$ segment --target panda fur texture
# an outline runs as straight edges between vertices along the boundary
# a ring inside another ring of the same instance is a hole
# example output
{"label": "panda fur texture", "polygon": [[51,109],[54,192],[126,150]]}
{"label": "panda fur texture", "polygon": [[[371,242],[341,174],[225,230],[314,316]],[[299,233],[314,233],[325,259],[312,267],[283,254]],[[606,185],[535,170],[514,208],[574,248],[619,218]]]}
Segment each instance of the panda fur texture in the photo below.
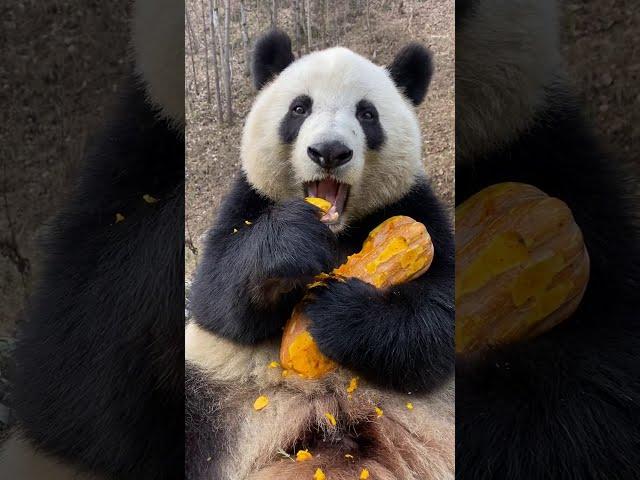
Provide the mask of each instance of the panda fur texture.
{"label": "panda fur texture", "polygon": [[[184,181],[183,80],[178,79],[183,73],[183,7],[180,2],[140,0],[135,6],[134,44],[137,61],[112,120],[88,156],[79,176],[77,188],[61,212],[52,220],[42,246],[44,259],[38,284],[30,300],[27,319],[20,327],[15,355],[16,369],[12,393],[20,430],[4,445],[0,466],[0,477],[15,479],[56,478],[176,479],[182,477],[183,451],[184,365],[182,344],[184,307],[183,278]],[[150,204],[142,198],[147,193],[158,200]],[[124,216],[123,222],[115,223],[117,212]],[[158,37],[166,48],[158,52]]]}
{"label": "panda fur texture", "polygon": [[456,362],[456,477],[464,479],[638,479],[640,460],[640,325],[639,320],[640,250],[638,172],[605,153],[582,116],[580,105],[567,87],[559,57],[555,1],[479,0],[457,4],[457,131],[456,202],[461,202],[488,185],[508,181],[529,183],[567,203],[583,233],[591,263],[591,278],[581,306],[567,321],[536,339],[490,351],[479,363]]}
{"label": "panda fur texture", "polygon": [[[454,403],[453,371],[454,295],[454,243],[449,218],[427,182],[422,164],[420,131],[414,109],[425,97],[432,70],[429,52],[415,43],[402,49],[387,70],[342,47],[312,53],[294,61],[288,36],[272,30],[256,42],[252,72],[259,93],[245,123],[241,149],[243,171],[223,203],[205,242],[205,251],[193,282],[191,303],[194,319],[186,326],[186,475],[188,479],[259,480],[311,478],[319,466],[334,480],[357,478],[362,467],[368,468],[373,478],[382,480],[453,479]],[[369,231],[388,217],[401,214],[410,216],[426,224],[435,245],[435,258],[428,272],[417,280],[380,292],[357,279],[330,283],[304,311],[312,322],[311,331],[321,350],[342,366],[319,381],[304,380],[267,367],[277,357],[283,326],[312,276],[331,269],[360,248]],[[339,223],[328,226],[318,221],[317,210],[303,201],[310,183],[331,178],[351,186]],[[338,142],[352,151],[350,161],[325,169],[311,159],[307,148],[320,142]],[[291,455],[307,447],[315,457],[301,464],[282,457],[279,448]],[[261,412],[254,411],[251,404],[260,395],[267,395],[271,403]],[[360,376],[360,387],[348,398],[346,387],[353,376]],[[338,425],[331,427],[323,414],[334,413]],[[376,419],[375,406],[385,411]]]}

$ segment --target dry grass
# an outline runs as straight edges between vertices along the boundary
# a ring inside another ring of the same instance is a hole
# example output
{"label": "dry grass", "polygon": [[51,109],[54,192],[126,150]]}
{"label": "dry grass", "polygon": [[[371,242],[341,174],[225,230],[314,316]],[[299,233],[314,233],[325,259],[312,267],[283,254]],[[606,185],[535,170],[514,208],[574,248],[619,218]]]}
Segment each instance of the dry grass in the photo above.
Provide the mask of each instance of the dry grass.
{"label": "dry grass", "polygon": [[[338,32],[331,36],[330,44],[345,46],[381,64],[388,64],[400,48],[410,41],[420,41],[433,51],[436,71],[427,99],[418,112],[423,127],[425,164],[437,190],[448,205],[453,206],[454,176],[454,12],[452,1],[430,0],[399,1],[395,0],[370,0],[370,28],[367,28],[364,0],[353,0],[349,2],[331,2],[332,10],[338,4],[337,29],[331,21],[329,29]],[[243,120],[249,110],[255,94],[246,75],[236,1],[232,3],[232,41],[233,101],[236,117],[233,126],[221,125],[216,121],[215,104],[207,103],[204,49],[201,45],[196,57],[196,79],[200,88],[200,95],[195,95],[194,80],[189,57],[186,64],[186,79],[188,91],[186,140],[187,144],[186,170],[187,174],[186,203],[187,239],[199,250],[202,235],[210,224],[221,199],[240,167],[239,146]],[[256,10],[256,2],[249,1],[248,24],[250,37],[254,38],[270,26],[266,12]],[[203,40],[200,0],[186,0],[200,45]],[[278,23],[295,40],[290,2],[282,2]],[[317,24],[323,25],[321,3],[315,0],[312,12]],[[197,260],[193,251],[188,249],[186,256],[186,271],[192,272]],[[321,36],[319,31],[312,29],[314,38]],[[264,8],[266,2],[259,2]],[[316,44],[316,49],[324,47]]]}

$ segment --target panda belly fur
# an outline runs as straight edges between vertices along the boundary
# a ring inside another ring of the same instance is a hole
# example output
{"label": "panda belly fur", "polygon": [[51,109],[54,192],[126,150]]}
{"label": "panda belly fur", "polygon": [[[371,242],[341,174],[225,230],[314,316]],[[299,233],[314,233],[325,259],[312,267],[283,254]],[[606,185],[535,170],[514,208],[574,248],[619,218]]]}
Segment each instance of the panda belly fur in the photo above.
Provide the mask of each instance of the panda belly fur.
{"label": "panda belly fur", "polygon": [[[354,373],[341,368],[318,381],[305,380],[294,375],[284,378],[279,368],[267,368],[270,362],[278,358],[279,341],[268,341],[258,347],[240,346],[204,331],[195,324],[187,326],[186,414],[187,479],[259,480],[311,478],[319,466],[332,479],[356,479],[362,468],[368,468],[374,478],[387,480],[436,479],[453,479],[453,447],[454,437],[453,406],[453,378],[429,395],[404,395],[382,390],[362,380],[349,399],[346,389]],[[314,458],[304,462],[293,462],[279,453],[283,451],[295,458],[295,451],[308,447]],[[261,411],[253,411],[253,402],[260,394],[269,397],[269,405]],[[338,423],[332,428],[324,414],[332,413]],[[383,416],[377,419],[375,406],[383,409]],[[405,406],[410,400],[414,405],[413,411]],[[353,459],[346,458],[345,454],[353,454]]]}
{"label": "panda belly fur", "polygon": [[540,478],[577,479],[590,478],[623,479],[637,478],[640,453],[638,447],[640,427],[640,382],[636,374],[640,369],[640,300],[637,293],[640,282],[640,231],[637,169],[632,170],[602,152],[581,115],[577,102],[560,88],[548,93],[547,105],[532,122],[529,129],[504,146],[484,155],[458,159],[456,175],[456,201],[461,202],[483,188],[496,183],[508,181],[528,183],[567,203],[582,231],[591,262],[590,281],[580,307],[567,321],[536,339],[493,351],[479,364],[468,365],[457,361],[456,401],[457,475],[463,479]]}
{"label": "panda belly fur", "polygon": [[[360,374],[342,367],[320,380],[304,380],[293,374],[283,377],[280,368],[267,368],[270,363],[279,358],[280,328],[269,339],[254,343],[233,341],[207,324],[204,312],[211,313],[200,304],[213,293],[205,278],[215,276],[210,268],[235,268],[227,262],[206,264],[211,251],[220,247],[215,229],[231,232],[234,215],[239,219],[249,217],[255,226],[255,209],[233,211],[249,187],[241,178],[223,205],[217,222],[206,243],[204,262],[192,288],[194,319],[186,328],[186,471],[188,479],[258,480],[311,478],[316,468],[321,467],[331,479],[356,479],[362,468],[368,468],[373,478],[395,480],[449,479],[454,477],[454,392],[453,375],[446,373],[410,394],[398,384],[393,388],[385,388],[373,372],[371,380],[361,378],[357,390],[348,398],[347,388],[351,378]],[[352,237],[339,243],[345,254],[356,252],[370,229],[389,216],[403,213],[424,222],[431,233],[436,253],[433,264],[423,280],[442,287],[453,322],[453,245],[451,229],[441,207],[424,181],[419,180],[412,192],[399,202],[373,214],[349,230]],[[447,336],[440,336],[441,350],[434,353],[453,366],[452,342],[447,343]],[[295,458],[295,451],[308,448],[314,458],[305,462],[294,462],[279,453],[283,451]],[[253,402],[260,394],[269,397],[269,405],[261,411],[254,411]],[[336,428],[329,425],[324,413],[333,413],[337,422]],[[418,366],[424,371],[420,375],[429,376],[429,361]],[[347,334],[338,333],[346,344],[355,340]],[[249,246],[235,246],[238,258],[243,256],[241,249]],[[366,321],[373,327],[377,317],[373,315]],[[400,326],[405,318],[388,319]],[[214,302],[238,302],[229,297]],[[383,416],[377,417],[375,407],[383,409]],[[413,411],[406,407],[407,402],[413,402]],[[402,372],[393,371],[393,375],[402,377]],[[353,455],[353,459],[345,458],[345,454]]]}

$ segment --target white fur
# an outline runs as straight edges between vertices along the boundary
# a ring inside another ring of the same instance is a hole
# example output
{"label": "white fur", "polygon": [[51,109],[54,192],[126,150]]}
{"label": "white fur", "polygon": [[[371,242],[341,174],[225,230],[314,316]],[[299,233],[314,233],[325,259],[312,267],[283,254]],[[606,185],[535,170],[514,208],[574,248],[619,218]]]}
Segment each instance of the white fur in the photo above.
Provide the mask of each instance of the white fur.
{"label": "white fur", "polygon": [[184,125],[184,3],[176,0],[137,0],[135,4],[132,28],[133,45],[137,71],[146,85],[148,96],[151,102],[160,109],[162,114],[179,126]]}
{"label": "white fur", "polygon": [[456,28],[456,154],[459,159],[470,158],[494,148],[512,139],[527,128],[549,100],[544,90],[563,80],[564,74],[559,50],[558,27],[558,14],[556,0],[478,0],[470,17]]}
{"label": "white fur", "polygon": [[[338,169],[335,175],[338,180],[351,185],[350,197],[343,218],[343,224],[399,199],[406,194],[417,176],[424,174],[421,156],[421,137],[418,121],[411,103],[398,91],[387,70],[345,48],[331,48],[302,57],[287,68],[262,90],[246,120],[241,149],[242,165],[249,181],[258,191],[277,201],[293,197],[303,197],[303,182],[321,179],[324,175],[319,166],[312,162],[307,155],[307,147],[321,141],[340,140],[354,151],[352,160]],[[282,145],[278,132],[279,126],[287,112],[293,99],[304,93],[313,99],[312,113],[305,121],[292,148]],[[355,115],[357,103],[363,98],[375,104],[387,140],[378,152],[367,151],[365,135]]]}

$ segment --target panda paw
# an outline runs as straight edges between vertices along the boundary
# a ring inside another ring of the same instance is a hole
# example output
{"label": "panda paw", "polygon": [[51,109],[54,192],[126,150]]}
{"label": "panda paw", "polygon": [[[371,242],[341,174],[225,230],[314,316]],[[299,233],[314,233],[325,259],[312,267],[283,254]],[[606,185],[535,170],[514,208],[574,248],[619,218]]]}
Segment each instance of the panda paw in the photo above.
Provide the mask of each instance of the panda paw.
{"label": "panda paw", "polygon": [[331,270],[336,260],[336,238],[329,228],[319,220],[317,208],[300,199],[296,199],[274,206],[261,221],[262,238],[258,239],[260,243],[259,257],[262,262],[263,278],[268,280],[277,279],[308,281],[321,272]]}
{"label": "panda paw", "polygon": [[313,295],[305,305],[304,312],[311,321],[310,332],[316,341],[321,352],[341,365],[351,369],[373,383],[405,392],[424,392],[432,390],[443,384],[451,375],[454,363],[453,342],[453,323],[450,318],[450,312],[437,308],[437,304],[423,304],[416,301],[415,293],[401,287],[383,291],[352,277],[346,281],[330,280],[326,286],[313,289]]}

